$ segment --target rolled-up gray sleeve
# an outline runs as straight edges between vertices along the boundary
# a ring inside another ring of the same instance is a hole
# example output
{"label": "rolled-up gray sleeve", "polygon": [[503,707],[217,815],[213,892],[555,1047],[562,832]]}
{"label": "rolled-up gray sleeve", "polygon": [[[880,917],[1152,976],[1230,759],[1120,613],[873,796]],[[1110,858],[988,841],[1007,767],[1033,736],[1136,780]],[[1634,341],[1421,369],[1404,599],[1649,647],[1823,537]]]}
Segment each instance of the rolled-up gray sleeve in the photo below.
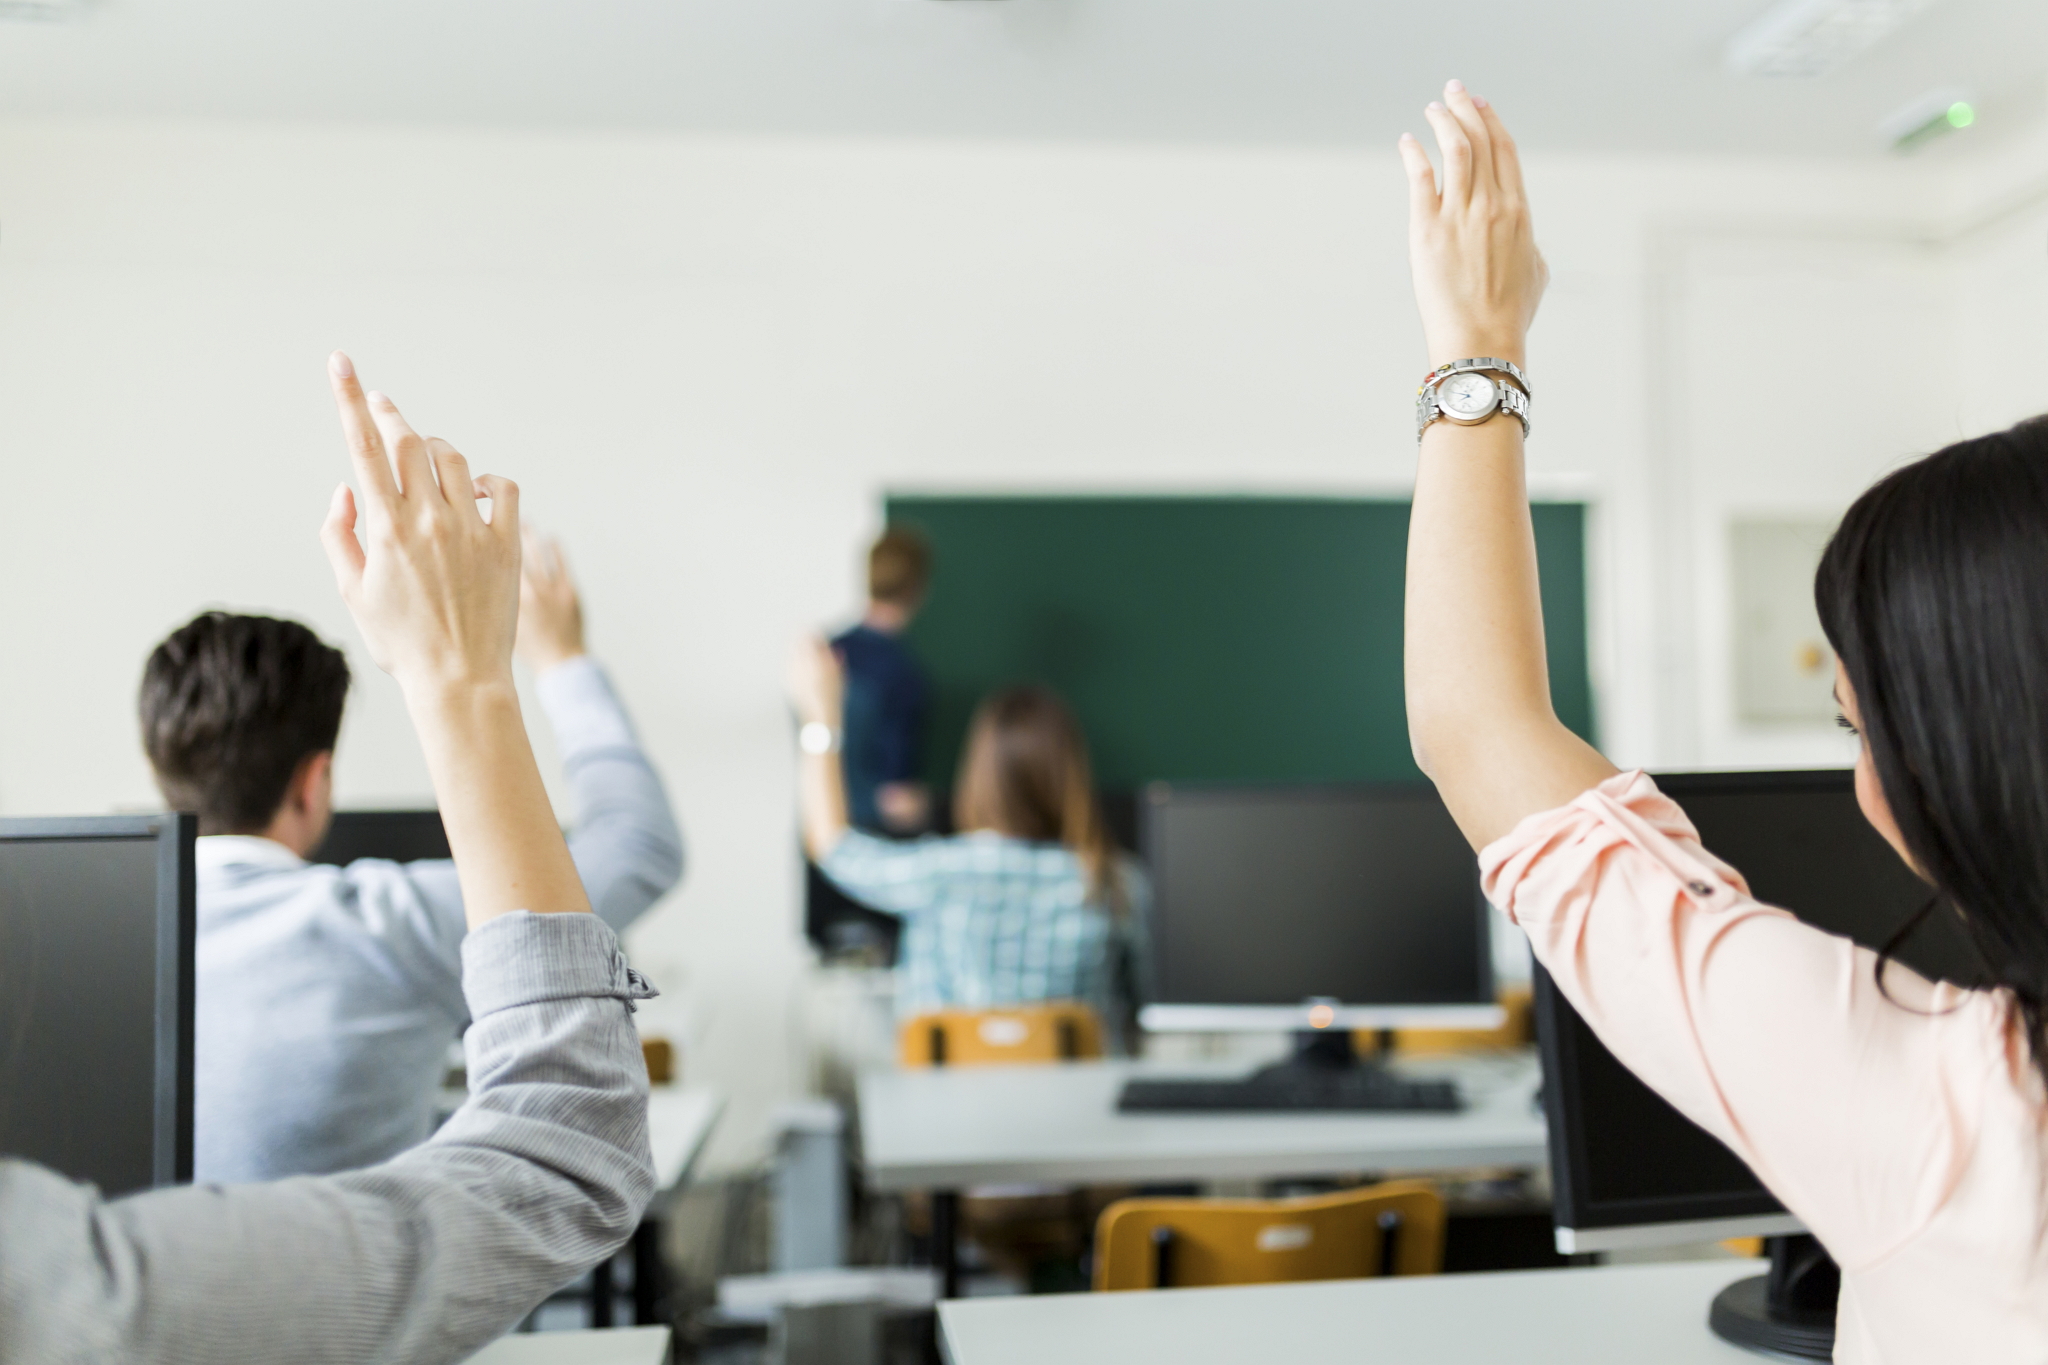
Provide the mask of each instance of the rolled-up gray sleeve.
{"label": "rolled-up gray sleeve", "polygon": [[638,740],[627,713],[602,669],[589,656],[579,656],[553,667],[536,679],[535,690],[560,746],[574,810],[569,846],[595,911],[614,929],[622,931],[676,885],[683,873],[683,840],[660,777]]}
{"label": "rolled-up gray sleeve", "polygon": [[463,946],[465,988],[473,1020],[467,1039],[471,1098],[432,1140],[384,1164],[340,1175],[150,1192],[111,1202],[40,1167],[0,1161],[0,1361],[68,1362],[454,1362],[510,1328],[546,1295],[616,1249],[632,1231],[654,1188],[646,1125],[646,1079],[630,1002],[654,992],[626,963],[613,931],[592,915],[514,912],[471,932]]}

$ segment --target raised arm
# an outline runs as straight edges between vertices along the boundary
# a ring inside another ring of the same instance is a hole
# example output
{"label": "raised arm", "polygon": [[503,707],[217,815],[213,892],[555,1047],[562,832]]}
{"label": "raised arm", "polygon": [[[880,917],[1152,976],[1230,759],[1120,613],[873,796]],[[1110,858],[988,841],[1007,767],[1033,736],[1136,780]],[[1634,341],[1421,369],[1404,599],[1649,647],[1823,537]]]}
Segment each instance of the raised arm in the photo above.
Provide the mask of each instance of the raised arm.
{"label": "raised arm", "polygon": [[[1479,848],[1506,833],[1526,815],[1560,806],[1617,770],[1556,718],[1549,693],[1534,541],[1526,488],[1521,423],[1503,412],[1476,426],[1434,421],[1422,438],[1408,544],[1404,653],[1408,723],[1417,762],[1436,785],[1469,841]],[[1453,81],[1425,113],[1443,155],[1441,186],[1419,141],[1405,134],[1399,148],[1410,181],[1410,262],[1432,367],[1463,359],[1493,357],[1524,365],[1527,333],[1548,277],[1535,244],[1515,146],[1495,111]]]}
{"label": "raised arm", "polygon": [[[345,1175],[153,1192],[115,1201],[25,1162],[0,1163],[0,1360],[117,1360],[184,1365],[285,1359],[317,1365],[376,1360],[432,1365],[464,1359],[629,1236],[654,1186],[646,1128],[646,1081],[629,1002],[650,993],[589,907],[544,795],[515,699],[510,672],[520,553],[516,487],[501,478],[475,479],[450,445],[418,439],[387,400],[364,396],[345,357],[335,356],[331,373],[363,497],[339,489],[322,536],[345,598],[376,660],[399,680],[424,747],[461,879],[471,931],[462,945],[471,1098],[435,1138],[389,1162]],[[475,506],[486,495],[493,506],[487,523]]]}
{"label": "raised arm", "polygon": [[793,660],[790,679],[790,700],[800,725],[798,797],[802,839],[811,860],[821,863],[845,836],[849,828],[843,769],[839,749],[844,723],[844,668],[828,642],[815,638],[802,642]]}
{"label": "raised arm", "polygon": [[557,541],[527,532],[524,541],[516,650],[535,673],[535,692],[558,741],[572,804],[569,849],[595,912],[615,930],[622,931],[675,886],[683,871],[683,840],[661,778],[636,735],[627,713],[605,672],[587,652],[581,598]]}

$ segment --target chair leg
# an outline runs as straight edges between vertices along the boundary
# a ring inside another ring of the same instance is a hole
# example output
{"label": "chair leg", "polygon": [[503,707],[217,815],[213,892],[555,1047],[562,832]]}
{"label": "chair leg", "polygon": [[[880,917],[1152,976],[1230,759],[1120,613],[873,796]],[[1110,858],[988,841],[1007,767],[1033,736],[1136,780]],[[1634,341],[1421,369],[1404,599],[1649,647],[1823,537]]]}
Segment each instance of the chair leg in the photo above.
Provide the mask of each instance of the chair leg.
{"label": "chair leg", "polygon": [[934,1257],[940,1273],[940,1295],[946,1300],[960,1297],[959,1196],[958,1191],[934,1191],[931,1196],[931,1218]]}
{"label": "chair leg", "polygon": [[668,1297],[667,1272],[660,1249],[663,1224],[657,1219],[645,1218],[636,1230],[631,1244],[634,1269],[633,1301],[635,1325],[657,1325],[667,1321]]}
{"label": "chair leg", "polygon": [[1153,1252],[1154,1288],[1171,1287],[1173,1276],[1173,1252],[1174,1234],[1171,1228],[1162,1226],[1153,1228],[1151,1235]]}
{"label": "chair leg", "polygon": [[1379,1214],[1377,1221],[1380,1234],[1380,1259],[1379,1274],[1384,1277],[1398,1274],[1398,1253],[1403,1219],[1397,1211],[1389,1210]]}
{"label": "chair leg", "polygon": [[612,1259],[608,1257],[592,1269],[591,1276],[591,1295],[588,1314],[589,1326],[594,1329],[610,1328],[614,1325],[615,1299]]}

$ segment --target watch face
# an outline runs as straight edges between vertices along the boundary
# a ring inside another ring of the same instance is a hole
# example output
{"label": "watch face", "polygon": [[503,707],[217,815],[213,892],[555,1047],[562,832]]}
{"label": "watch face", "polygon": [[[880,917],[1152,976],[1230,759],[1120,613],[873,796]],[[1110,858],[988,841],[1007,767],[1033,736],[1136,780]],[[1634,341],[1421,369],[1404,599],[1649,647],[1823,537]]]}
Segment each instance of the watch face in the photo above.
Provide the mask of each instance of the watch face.
{"label": "watch face", "polygon": [[1440,408],[1455,417],[1472,419],[1484,416],[1493,410],[1497,402],[1495,382],[1484,374],[1467,372],[1452,375],[1441,382],[1437,389]]}

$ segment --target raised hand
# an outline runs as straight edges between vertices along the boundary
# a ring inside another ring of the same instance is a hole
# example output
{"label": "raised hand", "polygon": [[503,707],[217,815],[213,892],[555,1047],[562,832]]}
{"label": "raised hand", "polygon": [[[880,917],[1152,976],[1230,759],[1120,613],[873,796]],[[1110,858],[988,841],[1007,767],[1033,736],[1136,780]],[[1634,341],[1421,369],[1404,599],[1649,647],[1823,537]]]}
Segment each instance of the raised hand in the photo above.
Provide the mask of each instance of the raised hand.
{"label": "raised hand", "polygon": [[519,595],[516,652],[538,673],[586,653],[581,601],[558,541],[529,530],[524,533]]}
{"label": "raised hand", "polygon": [[[338,352],[330,359],[330,376],[362,501],[345,484],[336,490],[321,536],[341,592],[377,664],[407,688],[492,683],[509,678],[518,611],[521,550],[517,485],[497,475],[472,476],[466,459],[445,440],[419,438],[387,397],[363,392],[348,357]],[[477,505],[485,497],[492,503],[488,522]]]}
{"label": "raised hand", "polygon": [[1526,358],[1526,335],[1548,280],[1548,270],[1534,240],[1516,147],[1496,111],[1454,79],[1447,84],[1443,101],[1429,105],[1425,113],[1438,143],[1444,167],[1441,186],[1420,141],[1405,133],[1399,145],[1410,186],[1410,244],[1412,276],[1432,366],[1463,358],[1493,356],[1522,364]]}
{"label": "raised hand", "polygon": [[[511,667],[520,598],[521,549],[517,487],[499,476],[472,477],[466,460],[446,441],[421,439],[382,395],[364,395],[348,357],[336,352],[328,368],[361,497],[361,506],[346,484],[337,490],[321,536],[341,591],[376,661],[400,683],[430,772],[463,892],[465,914],[471,927],[509,911],[587,912],[590,904],[546,796],[520,713]],[[487,496],[492,504],[488,521],[476,504]]]}

